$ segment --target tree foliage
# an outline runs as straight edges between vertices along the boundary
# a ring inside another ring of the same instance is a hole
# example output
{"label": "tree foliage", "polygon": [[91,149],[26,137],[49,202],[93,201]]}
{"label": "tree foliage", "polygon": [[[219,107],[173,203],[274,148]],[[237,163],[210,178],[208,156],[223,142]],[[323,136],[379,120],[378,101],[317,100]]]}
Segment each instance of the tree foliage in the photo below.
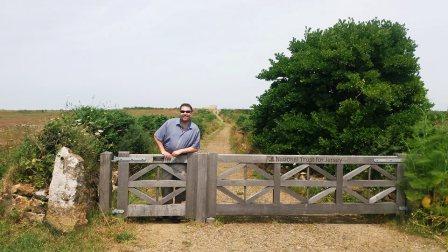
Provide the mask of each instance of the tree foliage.
{"label": "tree foliage", "polygon": [[263,70],[257,77],[272,82],[270,88],[258,98],[260,103],[253,106],[254,146],[264,152],[269,153],[302,154],[387,154],[404,150],[405,140],[411,133],[411,128],[431,106],[426,97],[426,91],[419,75],[418,59],[414,54],[416,43],[407,36],[405,26],[391,21],[375,19],[367,22],[357,22],[350,20],[341,20],[332,27],[324,30],[315,30],[307,29],[303,40],[292,39],[289,46],[290,56],[278,52],[268,69]]}

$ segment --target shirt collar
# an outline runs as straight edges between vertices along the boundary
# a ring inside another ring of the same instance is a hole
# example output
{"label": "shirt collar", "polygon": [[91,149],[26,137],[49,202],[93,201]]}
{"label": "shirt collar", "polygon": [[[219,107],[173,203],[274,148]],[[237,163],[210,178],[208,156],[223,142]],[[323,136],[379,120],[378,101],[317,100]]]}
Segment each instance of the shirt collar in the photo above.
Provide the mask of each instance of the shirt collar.
{"label": "shirt collar", "polygon": [[[182,128],[181,123],[181,119],[179,118],[178,122],[175,124]],[[191,119],[188,125],[188,129],[191,130],[192,129],[191,124],[191,122],[192,124]]]}

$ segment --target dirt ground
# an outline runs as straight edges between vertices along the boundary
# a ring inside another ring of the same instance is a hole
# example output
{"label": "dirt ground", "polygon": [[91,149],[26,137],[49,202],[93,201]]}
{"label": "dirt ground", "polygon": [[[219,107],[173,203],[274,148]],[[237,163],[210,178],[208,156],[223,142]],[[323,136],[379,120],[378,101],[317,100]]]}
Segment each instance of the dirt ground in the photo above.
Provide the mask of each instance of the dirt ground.
{"label": "dirt ground", "polygon": [[[443,245],[434,240],[404,233],[388,223],[387,218],[368,218],[360,216],[344,216],[340,217],[330,216],[302,216],[291,218],[218,218],[213,224],[207,224],[185,221],[175,224],[168,221],[156,221],[152,219],[136,220],[128,220],[125,224],[130,231],[136,235],[136,239],[123,244],[113,246],[110,250],[119,251],[152,251],[156,250],[169,251],[178,251],[182,250],[195,251],[261,251],[276,250],[293,251],[302,249],[307,250],[328,251],[340,250],[357,251],[446,251]],[[222,129],[216,132],[206,140],[202,147],[202,152],[231,153],[229,138],[231,130],[229,125],[225,125]]]}

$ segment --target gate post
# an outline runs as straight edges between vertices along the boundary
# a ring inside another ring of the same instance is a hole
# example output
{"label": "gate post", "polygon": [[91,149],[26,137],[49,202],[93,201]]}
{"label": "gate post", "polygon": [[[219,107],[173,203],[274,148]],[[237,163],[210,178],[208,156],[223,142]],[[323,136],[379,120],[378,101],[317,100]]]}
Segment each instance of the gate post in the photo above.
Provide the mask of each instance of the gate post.
{"label": "gate post", "polygon": [[[119,161],[118,170],[118,185],[117,204],[117,208],[124,211],[124,216],[127,216],[127,210],[129,202],[128,198],[129,196],[128,188],[129,172],[129,161],[125,161],[121,160]],[[118,154],[119,157],[129,157],[130,152],[126,151],[120,151]]]}
{"label": "gate post", "polygon": [[218,154],[216,153],[209,153],[208,156],[208,160],[207,181],[207,196],[206,194],[207,202],[207,208],[206,217],[215,217],[216,215],[216,206],[217,184],[217,162]]}
{"label": "gate post", "polygon": [[197,178],[197,185],[196,206],[195,221],[205,221],[206,217],[207,205],[207,179],[208,157],[208,153],[198,153]]}
{"label": "gate post", "polygon": [[198,154],[196,153],[192,153],[194,154],[189,155],[187,160],[186,187],[186,205],[185,216],[188,218],[195,218],[196,206],[196,194],[197,174]]}
{"label": "gate post", "polygon": [[112,152],[104,152],[100,154],[100,173],[98,189],[99,199],[99,206],[101,211],[106,214],[110,212],[112,199],[112,184],[111,180],[112,172],[112,160],[113,156]]}
{"label": "gate post", "polygon": [[337,164],[336,171],[336,189],[335,202],[337,206],[338,211],[340,211],[343,203],[343,188],[344,184],[343,177],[343,164]]}
{"label": "gate post", "polygon": [[396,195],[397,213],[400,215],[404,213],[407,209],[406,202],[406,198],[404,193],[402,189],[401,189],[404,176],[404,171],[405,167],[404,162],[405,155],[401,154],[396,155],[403,160],[399,163],[398,164],[396,168],[396,180],[397,178],[396,185]]}

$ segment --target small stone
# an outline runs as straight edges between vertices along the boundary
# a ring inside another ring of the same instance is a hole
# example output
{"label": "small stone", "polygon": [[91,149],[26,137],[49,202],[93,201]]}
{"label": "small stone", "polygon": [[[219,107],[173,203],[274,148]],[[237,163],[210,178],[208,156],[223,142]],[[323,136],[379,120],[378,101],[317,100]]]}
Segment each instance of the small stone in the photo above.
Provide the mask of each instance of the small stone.
{"label": "small stone", "polygon": [[31,206],[31,201],[26,197],[19,195],[14,194],[13,196],[12,205],[13,208],[21,212],[28,210]]}
{"label": "small stone", "polygon": [[43,201],[47,201],[48,199],[48,195],[46,190],[44,189],[40,189],[42,190],[37,190],[39,191],[34,192],[33,197]]}
{"label": "small stone", "polygon": [[33,194],[35,190],[33,186],[29,184],[22,184],[20,183],[13,186],[12,185],[11,192],[13,194],[19,194],[19,195],[31,197]]}
{"label": "small stone", "polygon": [[207,223],[211,224],[215,222],[215,218],[211,217],[207,217],[209,218],[206,218],[206,223]]}
{"label": "small stone", "polygon": [[42,201],[38,199],[34,198],[33,197],[30,201],[29,211],[30,211],[34,213],[45,213],[45,202]]}

